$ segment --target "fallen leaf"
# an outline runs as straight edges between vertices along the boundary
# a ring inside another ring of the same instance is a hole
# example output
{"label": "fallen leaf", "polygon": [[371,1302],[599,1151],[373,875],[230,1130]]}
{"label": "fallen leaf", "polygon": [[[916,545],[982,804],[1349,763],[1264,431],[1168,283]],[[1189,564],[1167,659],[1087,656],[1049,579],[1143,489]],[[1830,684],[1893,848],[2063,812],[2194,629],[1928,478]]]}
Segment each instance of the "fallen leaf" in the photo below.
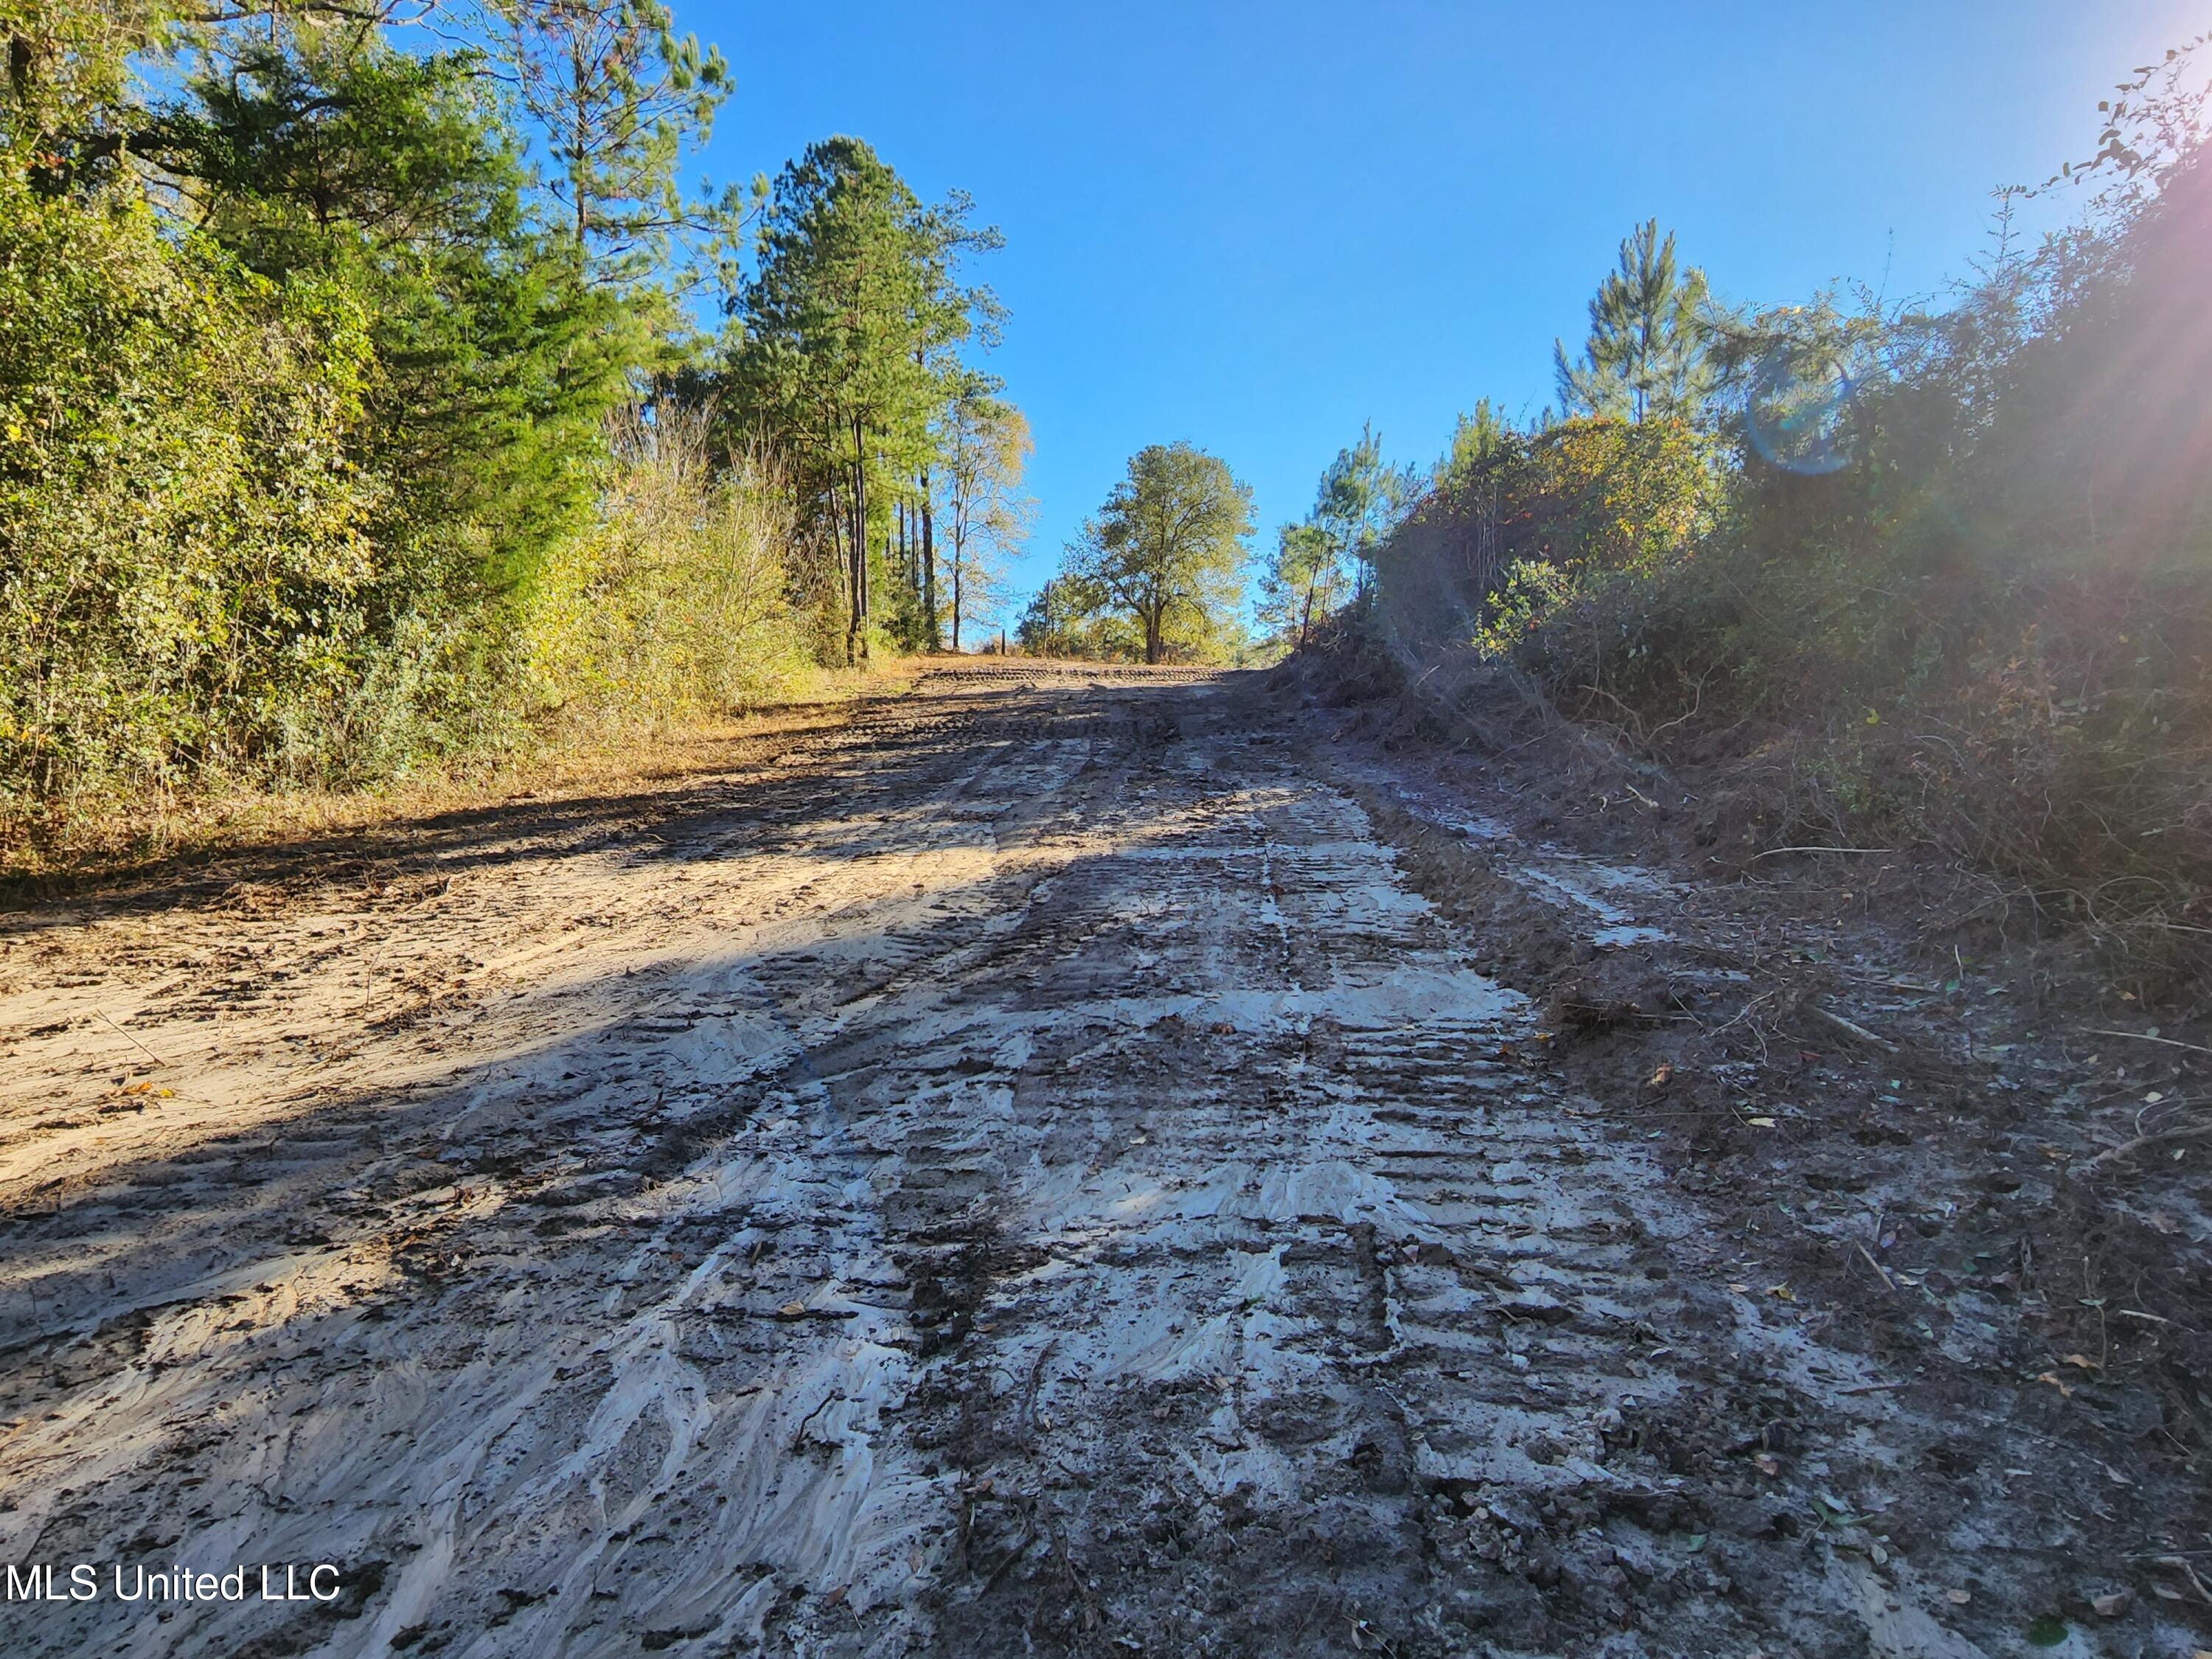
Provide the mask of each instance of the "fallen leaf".
{"label": "fallen leaf", "polygon": [[2079,1353],[2069,1353],[2063,1357],[2063,1363],[2087,1370],[2100,1370],[2102,1367],[2096,1362],[2090,1360],[2086,1355]]}
{"label": "fallen leaf", "polygon": [[1748,1284],[1739,1282],[1729,1282],[1727,1287],[1729,1291],[1739,1293],[1748,1293],[1751,1288]]}
{"label": "fallen leaf", "polygon": [[2094,1610],[2101,1617],[2116,1618],[2126,1613],[2132,1605],[2135,1598],[2132,1590],[2123,1589],[2093,1597],[2091,1602]]}
{"label": "fallen leaf", "polygon": [[1760,1454],[1755,1457],[1754,1462],[1762,1473],[1771,1476],[1779,1474],[1779,1461],[1769,1454]]}
{"label": "fallen leaf", "polygon": [[1795,1297],[1787,1283],[1769,1287],[1765,1294],[1783,1301],[1794,1303]]}
{"label": "fallen leaf", "polygon": [[1953,1589],[1946,1592],[1947,1600],[1954,1605],[1964,1607],[1970,1604],[1972,1599],[1972,1592],[1965,1589]]}
{"label": "fallen leaf", "polygon": [[778,1317],[793,1319],[804,1317],[806,1311],[805,1305],[797,1300],[781,1305],[777,1310]]}
{"label": "fallen leaf", "polygon": [[2070,1399],[2074,1392],[2073,1389],[2063,1382],[2055,1371],[2048,1371],[2039,1374],[2034,1380],[2051,1385],[2058,1389],[2063,1397]]}
{"label": "fallen leaf", "polygon": [[1750,1126],[1768,1128],[1776,1127],[1776,1121],[1773,1117],[1765,1115],[1754,1115],[1745,1120]]}
{"label": "fallen leaf", "polygon": [[1663,1088],[1669,1083],[1674,1074],[1674,1068],[1672,1061],[1662,1061],[1656,1067],[1649,1080],[1649,1086],[1655,1088]]}

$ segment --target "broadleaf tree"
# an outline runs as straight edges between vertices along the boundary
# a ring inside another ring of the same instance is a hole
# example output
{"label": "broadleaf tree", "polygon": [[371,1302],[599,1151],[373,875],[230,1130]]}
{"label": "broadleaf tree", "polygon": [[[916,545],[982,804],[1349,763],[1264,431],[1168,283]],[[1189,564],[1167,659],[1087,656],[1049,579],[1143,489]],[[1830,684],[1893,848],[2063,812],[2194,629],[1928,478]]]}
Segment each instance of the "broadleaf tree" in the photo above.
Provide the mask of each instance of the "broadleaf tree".
{"label": "broadleaf tree", "polygon": [[1021,491],[1022,475],[1033,446],[1027,421],[1018,409],[993,395],[985,384],[976,380],[947,407],[939,427],[945,558],[944,589],[951,650],[961,650],[963,626],[990,615],[1002,580],[1003,562],[1027,538],[1036,503]]}
{"label": "broadleaf tree", "polygon": [[1252,530],[1252,493],[1221,459],[1187,442],[1149,446],[1133,456],[1097,518],[1087,521],[1065,556],[1074,592],[1090,593],[1097,609],[1122,613],[1134,626],[1146,664],[1159,664],[1178,646],[1202,646],[1232,627],[1242,599],[1245,543]]}

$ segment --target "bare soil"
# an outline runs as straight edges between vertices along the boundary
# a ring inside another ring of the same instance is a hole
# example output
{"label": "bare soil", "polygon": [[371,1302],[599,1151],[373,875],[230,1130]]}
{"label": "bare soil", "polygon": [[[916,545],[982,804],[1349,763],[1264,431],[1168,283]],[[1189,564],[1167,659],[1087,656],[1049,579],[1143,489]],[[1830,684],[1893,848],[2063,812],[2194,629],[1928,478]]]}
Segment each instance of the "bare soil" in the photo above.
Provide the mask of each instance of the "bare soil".
{"label": "bare soil", "polygon": [[331,1603],[0,1603],[0,1652],[31,1655],[1806,1655],[2192,1654],[2212,1644],[2201,1140],[2115,1146],[2188,1127],[2201,1055],[2131,1038],[2081,1052],[2018,988],[1942,981],[1882,917],[1701,878],[1678,844],[1633,817],[1580,823],[1536,754],[1480,762],[1301,674],[1222,676],[1010,662],[933,668],[908,692],[792,724],[688,774],[209,859],[0,917],[0,1561],[160,1567],[337,1562],[344,1592]]}

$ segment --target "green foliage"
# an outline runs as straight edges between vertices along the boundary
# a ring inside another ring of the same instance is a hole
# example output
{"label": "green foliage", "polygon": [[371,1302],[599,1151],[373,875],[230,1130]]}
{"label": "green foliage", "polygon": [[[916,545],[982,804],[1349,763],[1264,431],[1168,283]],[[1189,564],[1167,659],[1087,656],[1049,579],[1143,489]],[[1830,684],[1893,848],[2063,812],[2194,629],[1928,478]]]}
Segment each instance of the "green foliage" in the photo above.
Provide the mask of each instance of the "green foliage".
{"label": "green foliage", "polygon": [[[789,469],[802,504],[800,543],[812,568],[801,579],[809,591],[842,608],[846,659],[866,653],[880,588],[893,588],[892,603],[935,598],[881,553],[902,500],[933,511],[928,471],[939,456],[947,412],[972,392],[974,379],[957,355],[967,343],[993,338],[1000,311],[988,289],[960,283],[960,259],[1000,245],[997,231],[971,227],[972,204],[962,195],[927,208],[865,142],[841,136],[815,143],[780,173],[761,226],[757,270],[731,302],[742,324],[726,374],[729,408],[748,437],[771,444]],[[911,631],[933,639],[936,617]]]}
{"label": "green foliage", "polygon": [[530,687],[538,703],[599,726],[625,726],[717,716],[769,702],[805,680],[810,663],[799,626],[787,604],[784,550],[789,540],[790,498],[781,480],[757,461],[721,469],[714,465],[708,419],[698,409],[664,404],[650,417],[633,408],[614,422],[615,461],[607,477],[603,509],[592,530],[561,542],[524,603],[520,629]]}
{"label": "green foliage", "polygon": [[1143,661],[1145,643],[1141,630],[1129,613],[1113,608],[1110,595],[1079,575],[1066,572],[1045,582],[1026,608],[1015,631],[1015,639],[1026,654],[1102,661]]}
{"label": "green foliage", "polygon": [[1561,404],[1570,413],[1633,421],[1696,419],[1711,385],[1701,313],[1709,296],[1701,270],[1678,271],[1674,234],[1661,236],[1656,219],[1641,225],[1620,245],[1618,270],[1607,275],[1589,305],[1589,331],[1579,361],[1569,359],[1563,342],[1555,342],[1554,360]]}
{"label": "green foliage", "polygon": [[1479,398],[1473,412],[1459,415],[1445,453],[1433,466],[1429,482],[1432,489],[1452,490],[1465,489],[1474,483],[1480,471],[1494,460],[1518,434],[1515,422],[1491,398]]}
{"label": "green foliage", "polygon": [[278,285],[252,275],[204,239],[172,241],[145,207],[117,199],[81,204],[0,177],[0,782],[9,817],[24,819],[51,798],[147,782],[172,786],[193,771],[295,767],[313,745],[300,714],[340,701],[367,626],[365,599],[375,568],[365,532],[382,491],[346,458],[362,417],[373,358],[359,301],[341,285],[306,280]]}
{"label": "green foliage", "polygon": [[[179,26],[156,9],[55,1],[0,9],[11,72],[0,94],[0,840],[13,848],[134,793],[204,787],[371,783],[465,751],[524,742],[544,719],[661,720],[749,705],[787,682],[794,664],[782,481],[726,453],[709,466],[701,420],[665,397],[651,422],[616,412],[681,369],[684,331],[667,287],[672,234],[704,222],[672,192],[675,159],[722,95],[720,59],[674,39],[665,9],[556,0],[505,7],[506,83],[481,50],[402,51],[386,26],[336,7],[235,11]],[[503,84],[535,97],[528,53],[604,25],[613,57],[549,148],[582,143],[550,191],[538,183]]]}
{"label": "green foliage", "polygon": [[1369,591],[1374,552],[1410,507],[1418,493],[1417,476],[1409,469],[1401,471],[1389,467],[1382,459],[1381,440],[1367,422],[1357,444],[1340,451],[1322,476],[1310,524],[1328,537],[1337,556],[1352,561],[1358,592]]}
{"label": "green foliage", "polygon": [[483,0],[485,32],[555,165],[549,185],[580,268],[594,282],[630,284],[665,267],[680,233],[704,234],[711,243],[731,232],[742,205],[734,196],[714,204],[688,200],[677,174],[685,148],[704,143],[731,87],[729,67],[718,49],[674,32],[672,14],[662,0]]}
{"label": "green foliage", "polygon": [[1130,459],[1126,478],[1115,485],[1097,518],[1085,522],[1079,538],[1066,552],[1064,593],[1081,615],[1119,612],[1140,637],[1143,661],[1219,659],[1239,638],[1236,614],[1242,595],[1244,541],[1251,531],[1251,493],[1219,459],[1184,442],[1146,447]]}
{"label": "green foliage", "polygon": [[0,39],[7,42],[7,82],[0,104],[0,137],[11,173],[43,196],[69,196],[94,192],[125,173],[131,144],[147,125],[146,112],[132,99],[132,56],[158,51],[173,42],[175,32],[169,12],[156,0],[0,0]]}
{"label": "green foliage", "polygon": [[[2205,165],[2202,91],[2171,70],[2123,88],[2128,125],[2102,137],[2107,190],[2084,225],[2023,252],[2004,234],[1976,286],[1947,311],[1896,314],[1831,295],[1712,325],[1702,345],[1715,435],[1679,420],[1573,419],[1534,435],[1487,434],[1439,471],[1439,489],[1381,553],[1382,613],[1399,637],[1441,649],[1421,621],[1457,611],[1461,640],[1532,678],[1571,716],[1605,722],[1660,761],[1719,763],[1711,833],[1733,857],[1759,843],[1925,844],[2006,878],[2031,911],[2084,925],[2146,970],[2181,972],[2212,919],[2212,426],[2202,416],[2212,371],[2212,324],[2203,307],[2204,248],[2212,246],[2212,167]],[[1730,812],[1753,827],[1729,842]]]}
{"label": "green foliage", "polygon": [[1310,641],[1316,628],[1334,615],[1345,601],[1348,582],[1335,539],[1321,526],[1310,522],[1280,526],[1276,550],[1261,570],[1258,618],[1271,635],[1289,648],[1302,648]]}
{"label": "green foliage", "polygon": [[347,285],[365,304],[377,363],[353,458],[362,471],[389,482],[373,535],[386,552],[386,586],[442,589],[450,599],[486,578],[495,586],[526,581],[536,562],[587,514],[605,416],[628,397],[629,375],[655,360],[650,311],[581,283],[571,252],[531,224],[515,138],[502,127],[475,53],[410,58],[354,31],[298,28],[207,60],[191,85],[198,106],[167,121],[165,164],[201,204],[209,232],[273,279],[306,271]]}

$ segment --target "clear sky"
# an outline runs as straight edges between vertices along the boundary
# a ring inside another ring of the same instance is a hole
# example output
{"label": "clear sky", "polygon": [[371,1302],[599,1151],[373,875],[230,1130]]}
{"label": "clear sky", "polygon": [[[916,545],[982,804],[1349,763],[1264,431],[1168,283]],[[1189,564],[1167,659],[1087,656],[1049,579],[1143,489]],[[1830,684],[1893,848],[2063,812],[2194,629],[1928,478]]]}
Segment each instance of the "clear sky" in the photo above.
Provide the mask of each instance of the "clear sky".
{"label": "clear sky", "polygon": [[927,198],[965,187],[1008,243],[980,266],[1012,313],[993,366],[1034,424],[1037,534],[1012,583],[1033,590],[1141,445],[1185,438],[1222,456],[1255,491],[1260,538],[1306,511],[1321,468],[1372,418],[1393,460],[1431,460],[1460,410],[1486,394],[1531,413],[1551,398],[1553,338],[1579,339],[1587,301],[1632,223],[1656,215],[1728,300],[1790,303],[1837,277],[1882,284],[1892,299],[1938,291],[1981,248],[1995,185],[2040,180],[2094,145],[2097,101],[2126,70],[2212,24],[2212,0],[1860,0],[1847,5],[1407,0],[993,0],[958,4],[824,0],[775,7],[675,0],[679,25],[722,46],[738,81],[703,161],[718,182],[776,169],[810,140],[837,131],[863,137]]}

